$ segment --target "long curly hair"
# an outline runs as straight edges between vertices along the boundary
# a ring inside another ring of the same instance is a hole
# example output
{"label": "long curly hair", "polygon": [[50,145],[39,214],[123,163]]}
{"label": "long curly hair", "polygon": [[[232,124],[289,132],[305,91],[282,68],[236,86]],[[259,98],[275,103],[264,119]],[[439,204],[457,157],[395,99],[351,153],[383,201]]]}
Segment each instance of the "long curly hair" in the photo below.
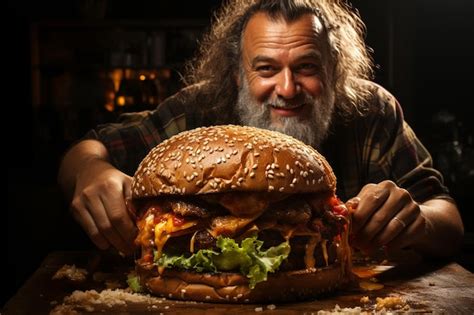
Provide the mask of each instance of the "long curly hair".
{"label": "long curly hair", "polygon": [[347,117],[354,113],[360,113],[365,112],[365,101],[370,95],[367,85],[360,79],[371,79],[373,75],[373,65],[369,49],[364,43],[365,27],[357,11],[344,1],[340,0],[224,0],[223,6],[215,14],[211,28],[202,41],[196,57],[186,64],[185,80],[186,84],[208,83],[212,104],[209,109],[219,110],[222,120],[229,119],[234,115],[232,108],[236,102],[238,91],[235,79],[239,72],[242,34],[245,27],[250,18],[257,12],[264,12],[275,18],[283,18],[288,21],[292,21],[307,13],[314,13],[322,20],[328,35],[328,40],[332,55],[329,59],[334,70],[334,77],[333,81],[336,111],[341,117]]}

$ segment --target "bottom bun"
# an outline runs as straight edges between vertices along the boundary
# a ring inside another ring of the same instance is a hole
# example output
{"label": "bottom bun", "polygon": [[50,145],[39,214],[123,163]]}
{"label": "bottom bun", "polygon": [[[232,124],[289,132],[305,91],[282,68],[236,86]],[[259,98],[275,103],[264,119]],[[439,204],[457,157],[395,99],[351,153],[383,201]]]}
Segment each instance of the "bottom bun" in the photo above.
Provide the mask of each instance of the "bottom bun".
{"label": "bottom bun", "polygon": [[200,301],[207,302],[240,303],[286,302],[309,299],[321,294],[334,290],[342,284],[349,282],[346,269],[339,264],[319,269],[316,268],[276,273],[268,276],[267,281],[260,282],[251,290],[247,278],[239,274],[233,273],[199,273],[166,269],[161,275],[153,275],[148,271],[139,268],[139,272],[142,282],[152,294],[174,299]]}

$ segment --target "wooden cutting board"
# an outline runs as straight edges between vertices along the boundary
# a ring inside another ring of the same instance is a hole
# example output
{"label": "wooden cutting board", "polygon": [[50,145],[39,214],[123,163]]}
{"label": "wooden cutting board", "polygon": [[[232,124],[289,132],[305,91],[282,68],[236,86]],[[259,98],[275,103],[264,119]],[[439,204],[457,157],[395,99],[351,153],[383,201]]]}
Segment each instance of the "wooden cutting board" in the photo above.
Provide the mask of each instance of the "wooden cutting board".
{"label": "wooden cutting board", "polygon": [[[394,296],[405,302],[411,313],[474,314],[474,275],[456,263],[435,264],[408,259],[408,263],[394,265],[390,264],[376,265],[369,264],[357,265],[355,269],[360,278],[347,288],[305,302],[286,304],[220,304],[177,301],[143,295],[138,296],[120,291],[121,298],[118,302],[111,303],[95,300],[91,303],[82,301],[66,302],[62,300],[76,290],[87,292],[91,296],[106,296],[106,285],[125,286],[126,275],[131,268],[133,262],[114,255],[95,252],[54,252],[49,254],[34,274],[6,304],[0,314],[50,314],[52,310],[66,310],[70,313],[103,314],[236,314],[260,313],[285,314],[316,314],[321,310],[332,311],[337,306],[341,308],[358,308],[362,311],[373,311],[376,306],[376,299]],[[86,269],[88,273],[85,281],[75,282],[67,279],[53,280],[53,275],[66,264]]]}

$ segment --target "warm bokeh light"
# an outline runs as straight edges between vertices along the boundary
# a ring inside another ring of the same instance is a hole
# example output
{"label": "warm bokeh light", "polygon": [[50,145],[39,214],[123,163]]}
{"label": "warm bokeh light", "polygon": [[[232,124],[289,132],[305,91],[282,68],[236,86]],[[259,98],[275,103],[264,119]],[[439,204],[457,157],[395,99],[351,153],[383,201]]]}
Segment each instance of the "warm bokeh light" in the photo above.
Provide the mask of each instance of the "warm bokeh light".
{"label": "warm bokeh light", "polygon": [[124,106],[126,102],[126,100],[124,96],[118,96],[116,99],[116,104],[119,106]]}

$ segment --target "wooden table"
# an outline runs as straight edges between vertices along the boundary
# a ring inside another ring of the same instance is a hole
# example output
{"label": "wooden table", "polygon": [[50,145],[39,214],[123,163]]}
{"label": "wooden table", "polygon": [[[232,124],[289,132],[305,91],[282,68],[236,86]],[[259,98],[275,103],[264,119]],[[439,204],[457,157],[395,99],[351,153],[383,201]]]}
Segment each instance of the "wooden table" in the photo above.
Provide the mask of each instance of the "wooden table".
{"label": "wooden table", "polygon": [[[264,305],[260,304],[242,305],[219,304],[175,301],[162,298],[149,297],[138,303],[129,302],[124,305],[110,305],[96,304],[86,312],[84,306],[72,304],[71,309],[80,310],[88,314],[161,314],[253,314],[262,312],[276,314],[316,314],[320,310],[333,310],[337,304],[341,307],[359,307],[363,310],[372,311],[377,297],[398,296],[407,302],[411,313],[474,314],[474,275],[456,263],[430,263],[418,261],[410,258],[404,263],[398,263],[395,267],[378,266],[377,270],[386,269],[376,276],[378,283],[383,284],[383,289],[371,291],[361,289],[358,282],[348,288],[305,302],[286,304]],[[105,279],[118,279],[123,285],[132,262],[107,253],[91,252],[54,252],[49,254],[34,274],[6,304],[0,314],[48,314],[62,303],[64,297],[69,295],[75,290],[94,290],[100,291],[105,288]],[[65,264],[74,265],[88,270],[87,280],[79,283],[68,280],[52,280],[52,276]],[[361,297],[369,297],[370,303],[365,304],[361,302]]]}

